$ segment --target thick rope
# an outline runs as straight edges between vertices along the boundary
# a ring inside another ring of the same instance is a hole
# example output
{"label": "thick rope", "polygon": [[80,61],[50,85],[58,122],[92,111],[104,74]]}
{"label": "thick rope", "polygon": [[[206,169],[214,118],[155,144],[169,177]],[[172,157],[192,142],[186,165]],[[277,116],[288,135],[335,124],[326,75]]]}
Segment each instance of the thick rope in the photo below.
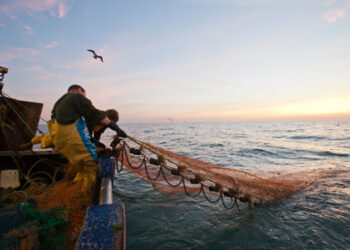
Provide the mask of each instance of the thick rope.
{"label": "thick rope", "polygon": [[[233,199],[233,196],[230,196],[231,204],[225,204],[227,203],[224,199],[225,194],[221,190],[219,196],[216,200],[211,200],[205,192],[205,188],[208,189],[210,188],[207,185],[200,183],[201,186],[198,192],[193,195],[188,191],[188,187],[186,185],[186,181],[191,180],[183,175],[184,174],[178,173],[178,174],[181,179],[178,183],[174,184],[169,180],[164,171],[164,168],[171,172],[171,169],[167,168],[164,164],[160,164],[158,171],[155,177],[150,177],[146,161],[149,160],[143,153],[142,156],[142,160],[141,164],[137,166],[133,166],[133,165],[130,161],[126,148],[130,148],[128,144],[123,140],[121,155],[121,166],[119,171],[117,163],[116,167],[118,172],[122,171],[124,159],[126,159],[129,166],[133,169],[139,169],[144,165],[147,178],[152,182],[157,180],[161,174],[165,181],[169,186],[174,188],[178,187],[182,184],[184,191],[186,195],[192,198],[197,198],[202,192],[204,197],[208,202],[213,204],[221,201],[225,209],[229,210],[235,207],[240,211],[236,198]],[[151,153],[155,154],[154,152]]]}

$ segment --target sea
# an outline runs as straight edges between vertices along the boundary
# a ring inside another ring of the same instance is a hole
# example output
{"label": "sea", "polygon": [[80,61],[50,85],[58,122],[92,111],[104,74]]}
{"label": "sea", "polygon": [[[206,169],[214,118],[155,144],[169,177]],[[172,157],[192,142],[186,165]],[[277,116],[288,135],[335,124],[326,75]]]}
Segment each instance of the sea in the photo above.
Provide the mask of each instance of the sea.
{"label": "sea", "polygon": [[[315,172],[325,170],[344,169],[349,171],[316,182],[307,188],[279,201],[252,208],[239,202],[240,210],[235,209],[227,210],[221,203],[211,204],[202,195],[196,198],[188,197],[185,193],[165,194],[154,190],[151,184],[139,178],[126,169],[116,175],[113,186],[114,201],[124,203],[126,211],[127,249],[350,249],[350,121],[328,121],[326,122],[178,122],[156,123],[121,123],[120,127],[133,137],[174,152],[229,168],[255,172],[282,173],[293,173],[301,171]],[[107,130],[101,140],[107,145],[112,139],[113,131]]]}

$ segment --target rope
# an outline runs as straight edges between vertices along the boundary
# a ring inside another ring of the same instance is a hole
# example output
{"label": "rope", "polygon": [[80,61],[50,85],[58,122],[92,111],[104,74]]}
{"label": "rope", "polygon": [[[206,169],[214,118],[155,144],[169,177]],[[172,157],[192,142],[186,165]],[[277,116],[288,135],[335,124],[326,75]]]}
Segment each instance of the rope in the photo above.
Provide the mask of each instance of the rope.
{"label": "rope", "polygon": [[[35,134],[36,131],[33,131],[32,129],[19,113],[10,103],[7,99],[8,98],[4,98],[5,101],[9,106],[12,110],[22,122],[27,128],[28,130],[34,134]],[[38,131],[42,134],[45,134],[41,131],[38,127]],[[11,98],[11,100],[15,100],[13,99]],[[15,101],[18,103],[20,102]]]}
{"label": "rope", "polygon": [[4,99],[5,101],[9,106],[12,110],[22,122],[27,128],[30,132],[35,133],[35,131],[33,131],[29,125],[24,121],[23,117],[19,114],[18,113],[16,110],[5,97]]}
{"label": "rope", "polygon": [[[19,190],[12,192],[4,197],[3,200],[17,194],[21,194],[24,196],[24,200],[21,202],[27,202],[29,196],[32,195],[37,195],[44,192],[49,188],[53,186],[56,182],[56,177],[59,171],[61,170],[62,166],[61,164],[55,164],[58,166],[55,171],[53,175],[45,171],[37,171],[33,173],[32,172],[33,168],[37,167],[41,163],[45,162],[52,163],[52,161],[51,160],[43,159],[39,159],[39,160],[32,164],[29,169],[26,175],[23,175],[26,181],[21,187],[21,190]],[[38,190],[37,190],[29,192],[27,189],[30,184],[36,184],[42,187]],[[36,176],[38,175],[42,175],[47,177],[49,178],[47,178],[40,176]],[[49,179],[49,184],[48,182]]]}
{"label": "rope", "polygon": [[[199,191],[194,194],[194,195],[189,192],[188,188],[185,183],[192,180],[185,176],[180,172],[177,174],[181,178],[179,182],[175,184],[172,183],[166,175],[164,169],[169,171],[173,170],[161,163],[159,166],[158,172],[155,177],[151,177],[149,173],[148,165],[147,164],[147,160],[149,160],[146,155],[142,153],[138,153],[142,158],[141,164],[135,166],[131,163],[126,149],[130,147],[124,140],[122,144],[122,149],[120,158],[121,166],[118,170],[118,162],[116,165],[118,172],[122,171],[123,167],[124,159],[125,159],[129,166],[133,169],[139,169],[144,166],[147,178],[152,182],[158,180],[161,174],[165,181],[169,186],[174,188],[179,187],[182,183],[182,186],[186,195],[192,198],[197,198],[202,192],[204,197],[208,202],[213,204],[221,201],[225,209],[229,210],[236,207],[239,212],[241,211],[238,205],[236,197],[233,200],[233,195],[226,191],[226,196],[229,195],[231,200],[231,204],[225,204],[227,203],[224,199],[224,192],[221,190],[218,198],[212,201],[205,192],[205,188],[209,190],[209,187],[202,183],[198,183],[201,185]],[[158,154],[150,150],[150,152],[159,156]],[[171,162],[177,166],[179,166],[177,163]]]}
{"label": "rope", "polygon": [[[23,172],[18,161],[15,157],[16,156],[12,155],[11,158],[14,162],[18,169],[21,174],[23,175]],[[1,126],[1,129],[6,142],[8,148],[10,149],[9,138],[8,140],[7,133],[5,131],[3,126]],[[18,159],[19,157],[20,159],[20,156],[17,150],[14,148],[13,150],[15,153]],[[3,124],[3,119],[0,111],[0,123]]]}
{"label": "rope", "polygon": [[3,121],[1,111],[0,113],[0,119],[1,129],[5,139],[7,145],[9,148],[10,143],[9,145],[9,141],[7,137],[7,133],[6,133],[3,125],[4,123]]}
{"label": "rope", "polygon": [[[186,182],[188,179],[183,174],[179,173],[180,178],[181,177],[180,181],[176,184],[171,183],[165,173],[164,168],[171,172],[171,169],[167,168],[164,164],[160,164],[158,171],[155,177],[151,177],[149,171],[147,163],[147,157],[142,152],[141,154],[143,158],[141,162],[138,166],[134,166],[130,161],[126,148],[130,148],[125,141],[123,141],[122,148],[121,163],[120,168],[118,162],[116,163],[115,167],[118,173],[123,170],[123,164],[125,159],[129,166],[136,170],[142,168],[144,165],[147,178],[152,182],[157,180],[162,175],[163,178],[168,185],[174,188],[183,185],[184,191],[189,197],[194,198],[198,197],[202,193],[207,201],[211,203],[216,203],[221,199],[223,204],[226,209],[232,209],[236,205],[239,210],[236,198],[232,203],[231,206],[227,206],[223,198],[222,192],[221,191],[218,200],[210,200],[204,190],[204,187],[209,188],[202,183],[200,183],[201,187],[197,193],[193,195],[188,191],[188,187],[186,187]],[[40,181],[47,180],[42,177],[34,177],[34,175],[44,175],[48,177],[52,180],[50,186],[53,186],[55,182],[55,178],[58,172],[57,169],[53,177],[48,172],[41,171],[37,172],[32,175],[31,174],[32,169],[40,163],[45,161],[47,159],[41,159],[39,155],[39,160],[31,166],[26,176],[25,174],[24,176],[26,180],[24,187],[31,183],[37,183],[39,179]],[[35,133],[25,121],[23,118],[6,98],[3,98],[8,105],[29,130],[33,133]],[[19,105],[20,105],[28,110],[38,116],[35,112],[33,112],[29,109],[17,101],[11,98],[13,100]],[[2,128],[7,144],[9,145],[3,126]],[[180,165],[168,159],[165,159],[177,166]],[[46,188],[46,184],[42,183],[44,187],[40,192],[44,191]],[[148,148],[149,151],[159,156],[161,156],[153,151]],[[17,167],[20,169],[18,162],[15,159]],[[0,119],[1,124],[3,124],[2,118],[0,114]],[[37,130],[41,133],[44,134],[40,129]],[[232,196],[231,199],[232,202]]]}
{"label": "rope", "polygon": [[47,122],[47,120],[43,118],[37,113],[33,111],[18,101],[7,94],[3,92],[2,91],[3,96],[10,98],[14,101],[19,105],[26,109],[26,110],[30,112],[40,119],[46,122]]}

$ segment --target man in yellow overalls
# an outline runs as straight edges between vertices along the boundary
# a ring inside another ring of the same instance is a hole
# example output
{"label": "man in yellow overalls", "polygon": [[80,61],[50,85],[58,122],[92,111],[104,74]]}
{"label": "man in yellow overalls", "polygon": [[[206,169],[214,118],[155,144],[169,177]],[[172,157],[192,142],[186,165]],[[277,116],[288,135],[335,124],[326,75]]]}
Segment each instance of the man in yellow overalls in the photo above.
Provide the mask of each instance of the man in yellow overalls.
{"label": "man in yellow overalls", "polygon": [[98,156],[96,146],[91,141],[90,135],[86,125],[85,119],[101,124],[102,126],[106,126],[117,132],[120,137],[127,137],[126,133],[122,130],[119,127],[115,122],[110,120],[104,113],[94,107],[89,99],[86,98],[85,90],[80,85],[73,85],[68,88],[68,93],[65,94],[56,102],[52,111],[52,125],[50,129],[50,134],[54,145],[57,150],[66,157],[73,171],[77,173],[73,181],[83,181],[82,190],[88,192],[92,192],[93,185],[96,179],[96,175],[98,171]]}

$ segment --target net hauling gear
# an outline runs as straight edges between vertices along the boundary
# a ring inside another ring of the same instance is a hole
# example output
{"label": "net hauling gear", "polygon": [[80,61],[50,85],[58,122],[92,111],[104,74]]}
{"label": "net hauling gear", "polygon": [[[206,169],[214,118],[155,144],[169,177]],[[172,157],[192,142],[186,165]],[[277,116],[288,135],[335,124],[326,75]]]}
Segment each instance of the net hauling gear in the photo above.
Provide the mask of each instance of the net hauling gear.
{"label": "net hauling gear", "polygon": [[[120,153],[119,158],[121,165],[116,167],[119,173],[125,165],[132,172],[146,181],[150,182],[155,189],[168,194],[182,192],[194,198],[202,194],[209,202],[214,203],[221,201],[227,209],[238,207],[237,201],[248,202],[250,206],[261,204],[285,198],[310,185],[321,178],[329,177],[342,172],[346,172],[350,170],[336,170],[315,172],[279,173],[253,173],[236,169],[224,167],[192,158],[169,151],[132,137],[128,135],[128,139],[132,142],[121,141],[119,148]],[[128,144],[134,144],[133,148]]]}

